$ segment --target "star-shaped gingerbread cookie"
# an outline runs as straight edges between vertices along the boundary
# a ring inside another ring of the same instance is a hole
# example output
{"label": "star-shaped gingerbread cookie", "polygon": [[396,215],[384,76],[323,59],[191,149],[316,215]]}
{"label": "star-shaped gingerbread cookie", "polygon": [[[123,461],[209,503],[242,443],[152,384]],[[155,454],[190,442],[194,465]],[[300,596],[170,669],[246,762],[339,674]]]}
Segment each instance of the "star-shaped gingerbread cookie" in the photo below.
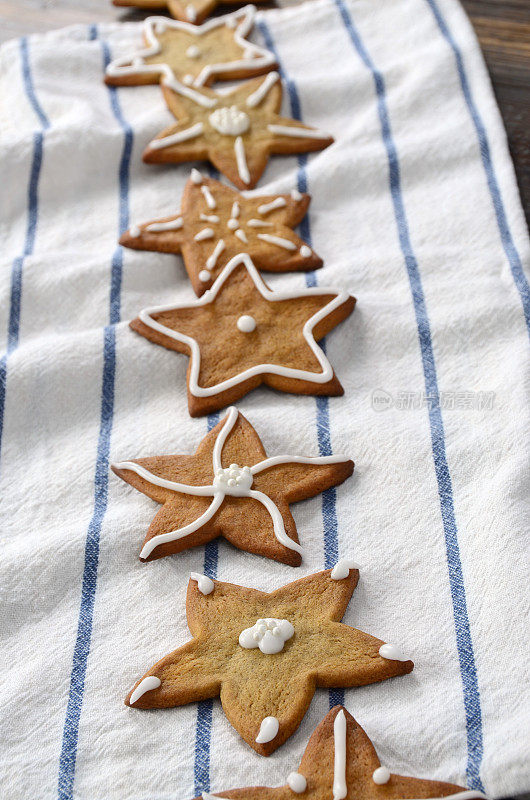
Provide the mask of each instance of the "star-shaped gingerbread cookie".
{"label": "star-shaped gingerbread cookie", "polygon": [[276,66],[274,57],[269,51],[246,40],[254,22],[255,6],[247,6],[228,15],[210,20],[199,26],[162,17],[148,17],[144,24],[144,48],[140,50],[113,60],[106,68],[105,82],[109,85],[134,85],[157,84],[163,78],[176,78],[188,85],[199,86],[208,85],[214,81],[241,79],[263,74]]}
{"label": "star-shaped gingerbread cookie", "polygon": [[143,154],[144,161],[151,163],[167,162],[178,163],[207,159],[241,190],[255,187],[271,154],[290,154],[322,150],[333,142],[333,138],[328,134],[292,119],[279,116],[282,96],[281,82],[277,72],[271,72],[263,78],[255,78],[221,93],[208,88],[194,89],[175,80],[163,79],[161,84],[167,106],[179,122],[166,129],[150,142]]}
{"label": "star-shaped gingerbread cookie", "polygon": [[372,636],[340,623],[358,580],[359,572],[350,561],[338,563],[335,568],[308,576],[269,593],[218,581],[194,573],[188,585],[186,606],[187,620],[193,638],[153,666],[127,696],[125,703],[140,709],[172,707],[219,696],[227,718],[245,741],[260,755],[270,755],[294,733],[310,704],[316,688],[342,688],[366,685],[411,672],[414,664],[395,651],[392,658],[381,656],[390,646]]}
{"label": "star-shaped gingerbread cookie", "polygon": [[140,556],[145,561],[180,552],[194,546],[204,544],[221,535],[238,548],[294,566],[301,564],[301,552],[295,523],[288,504],[312,497],[330,487],[341,483],[353,473],[354,463],[345,456],[313,457],[281,455],[268,458],[259,437],[250,423],[232,406],[225,418],[206,435],[194,455],[170,455],[139,459],[112,464],[112,469],[118,476],[149,497],[162,504],[147,533]]}
{"label": "star-shaped gingerbread cookie", "polygon": [[[228,263],[211,288],[196,301],[146,308],[130,324],[131,328],[152,342],[191,356],[187,376],[189,414],[193,416],[208,414],[234,403],[250,391],[263,383],[277,390],[300,394],[337,396],[343,394],[343,390],[324,352],[316,343],[354,310],[355,299],[346,292],[337,293],[330,289],[315,287],[301,291],[271,291],[264,282],[247,254],[240,254]],[[220,249],[218,245],[212,255],[213,265]]]}
{"label": "star-shaped gingerbread cookie", "polygon": [[[206,291],[229,261],[243,250],[249,255],[257,268],[273,272],[313,270],[322,266],[322,259],[292,230],[305,216],[311,197],[294,190],[291,194],[248,197],[213,179],[204,177],[193,168],[192,176],[187,182],[183,193],[181,210],[174,215],[132,227],[121,236],[119,244],[136,249],[182,254],[187,271],[195,292],[199,297]],[[213,264],[210,260],[213,252],[219,249],[221,242],[222,248]]]}
{"label": "star-shaped gingerbread cookie", "polygon": [[214,800],[219,797],[231,800],[294,800],[298,794],[302,800],[406,800],[413,798],[420,800],[448,798],[455,800],[469,800],[487,797],[482,792],[469,790],[457,785],[440,781],[412,778],[390,773],[381,763],[369,738],[350,713],[343,706],[334,706],[313,732],[302,758],[298,770],[289,774],[285,785],[273,788],[259,786],[202,794],[202,800]]}
{"label": "star-shaped gingerbread cookie", "polygon": [[[185,21],[194,24],[199,24],[219,5],[234,5],[233,0],[112,0],[114,5],[120,7],[132,7],[149,11],[154,10],[167,9],[175,19]],[[257,4],[266,0],[254,0]]]}

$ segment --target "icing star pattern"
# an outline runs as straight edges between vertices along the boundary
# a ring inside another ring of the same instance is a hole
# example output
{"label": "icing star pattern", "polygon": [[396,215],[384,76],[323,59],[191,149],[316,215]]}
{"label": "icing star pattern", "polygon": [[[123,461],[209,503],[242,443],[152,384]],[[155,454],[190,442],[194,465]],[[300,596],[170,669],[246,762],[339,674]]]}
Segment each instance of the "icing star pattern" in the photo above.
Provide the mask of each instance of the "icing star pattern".
{"label": "icing star pattern", "polygon": [[315,395],[342,395],[343,390],[325,354],[316,343],[354,310],[355,298],[345,292],[338,294],[332,290],[321,287],[307,289],[302,292],[271,291],[263,281],[248,255],[242,253],[228,263],[211,288],[199,299],[190,303],[145,308],[130,324],[131,328],[154,343],[192,356],[187,375],[189,412],[192,417],[207,414],[233,403],[262,383],[281,391]]}
{"label": "icing star pattern", "polygon": [[458,785],[439,781],[412,778],[390,773],[380,762],[372,743],[362,728],[344,707],[335,706],[313,732],[302,758],[298,770],[289,774],[285,785],[277,787],[253,787],[223,791],[222,795],[203,793],[202,800],[211,800],[219,796],[233,800],[293,800],[298,794],[305,800],[398,800],[452,797],[456,800],[471,800],[475,798],[486,798],[482,792],[471,790],[467,791]]}
{"label": "icing star pattern", "polygon": [[[361,686],[408,673],[414,668],[412,661],[389,660],[378,655],[382,643],[379,639],[340,623],[358,580],[358,570],[352,569],[344,579],[333,579],[331,570],[320,572],[286,585],[271,593],[213,580],[207,595],[201,592],[196,579],[189,580],[186,605],[187,620],[193,639],[155,664],[135,686],[126,699],[125,703],[141,709],[171,707],[219,696],[227,718],[245,741],[260,755],[270,755],[294,733],[311,702],[316,687],[332,688]],[[293,625],[294,633],[284,644],[280,652],[268,654],[240,643],[241,634],[256,624],[261,625],[269,620]]]}
{"label": "icing star pattern", "polygon": [[256,185],[264,170],[271,154],[289,154],[322,150],[334,141],[328,134],[292,119],[279,116],[282,96],[281,82],[277,72],[271,72],[263,78],[249,80],[222,94],[208,88],[194,89],[175,80],[164,79],[161,84],[165,99],[169,109],[179,122],[160,133],[147,147],[143,155],[144,161],[151,163],[165,162],[178,163],[207,159],[240,189],[252,188]]}
{"label": "icing star pattern", "polygon": [[[311,198],[294,190],[291,194],[247,197],[216,180],[204,177],[196,170],[192,170],[192,177],[187,182],[183,194],[181,210],[172,216],[131,227],[120,239],[120,244],[133,248],[171,253],[182,253],[187,271],[195,292],[199,297],[205,292],[230,260],[244,249],[257,268],[273,272],[283,272],[297,270],[313,270],[322,266],[322,260],[292,229],[304,218]],[[222,241],[222,249],[214,261],[211,257],[218,249]]]}
{"label": "icing star pattern", "polygon": [[[120,7],[133,7],[149,11],[167,9],[175,19],[185,21],[194,24],[199,24],[219,5],[233,5],[232,0],[112,0],[114,5]],[[258,4],[266,0],[255,0]]]}
{"label": "icing star pattern", "polygon": [[273,55],[265,49],[245,40],[254,23],[255,6],[246,7],[219,18],[213,19],[199,26],[162,17],[148,17],[144,24],[144,48],[113,60],[106,69],[105,82],[110,85],[134,85],[157,84],[163,78],[170,80],[176,78],[189,85],[196,86],[208,85],[216,80],[234,80],[263,74],[276,66]]}
{"label": "icing star pattern", "polygon": [[235,408],[230,408],[226,418],[207,434],[193,456],[179,455],[159,456],[112,464],[113,471],[132,486],[163,505],[149,528],[140,556],[145,561],[158,558],[206,543],[220,535],[241,549],[295,566],[301,564],[301,550],[294,520],[290,512],[289,503],[306,499],[342,482],[353,473],[354,463],[345,456],[317,457],[313,458],[283,455],[267,458],[263,445],[253,427]]}

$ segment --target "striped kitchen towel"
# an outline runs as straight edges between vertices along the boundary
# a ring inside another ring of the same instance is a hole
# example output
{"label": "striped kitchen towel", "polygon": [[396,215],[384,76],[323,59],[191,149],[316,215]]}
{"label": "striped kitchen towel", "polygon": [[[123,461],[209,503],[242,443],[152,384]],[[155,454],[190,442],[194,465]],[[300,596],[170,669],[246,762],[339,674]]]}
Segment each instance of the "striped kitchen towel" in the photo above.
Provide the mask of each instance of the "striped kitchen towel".
{"label": "striped kitchen towel", "polygon": [[[111,89],[102,82],[105,64],[142,40],[140,24],[75,27],[6,44],[0,52],[1,297],[0,472],[2,502],[0,786],[7,800],[178,800],[243,785],[280,785],[295,767],[311,732],[333,702],[341,699],[371,736],[384,763],[397,772],[465,784],[496,797],[528,790],[527,601],[528,400],[529,246],[504,132],[476,40],[456,0],[319,0],[296,7],[259,12],[255,40],[275,52],[285,84],[284,112],[334,134],[335,144],[317,155],[271,159],[258,191],[308,190],[314,198],[301,232],[326,262],[319,273],[272,276],[270,286],[332,285],[359,297],[355,314],[328,337],[326,349],[346,392],[344,397],[318,400],[258,389],[238,403],[272,452],[347,453],[357,462],[353,480],[294,509],[306,558],[298,570],[245,554],[221,542],[144,565],[137,556],[155,505],[108,473],[110,460],[192,450],[217,418],[189,419],[185,391],[186,359],[137,337],[126,324],[142,307],[194,297],[179,257],[119,249],[117,237],[129,225],[175,212],[189,169],[185,166],[149,166],[140,161],[146,142],[172,121],[157,86]],[[271,759],[260,758],[237,737],[216,701],[156,712],[133,711],[122,704],[127,691],[155,660],[187,639],[183,598],[190,570],[267,590],[329,565],[347,555],[362,564],[361,580],[344,620],[402,648],[417,664],[411,676],[344,692],[318,692],[298,731]]]}

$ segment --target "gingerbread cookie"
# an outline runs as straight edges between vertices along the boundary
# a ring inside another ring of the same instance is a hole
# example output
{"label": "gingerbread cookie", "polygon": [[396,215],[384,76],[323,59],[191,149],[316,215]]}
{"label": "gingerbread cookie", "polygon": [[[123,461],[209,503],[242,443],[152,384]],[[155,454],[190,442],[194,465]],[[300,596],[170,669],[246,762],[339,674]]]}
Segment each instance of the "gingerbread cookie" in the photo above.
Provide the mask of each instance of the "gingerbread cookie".
{"label": "gingerbread cookie", "polygon": [[[167,9],[175,19],[185,21],[194,24],[199,24],[219,5],[233,5],[232,0],[112,0],[114,5],[120,7],[134,7],[139,9],[151,11],[152,10]],[[255,0],[258,4],[266,0]]]}
{"label": "gingerbread cookie", "polygon": [[340,623],[359,578],[358,568],[350,561],[341,561],[334,568],[308,576],[269,593],[218,581],[194,573],[188,583],[186,610],[188,623],[193,639],[161,660],[137,683],[126,699],[126,704],[141,709],[171,707],[218,696],[229,721],[248,744],[260,755],[270,755],[294,733],[308,708],[316,688],[361,686],[411,672],[414,665],[393,648],[391,658],[379,639]]}
{"label": "gingerbread cookie", "polygon": [[143,561],[156,559],[205,543],[221,535],[238,548],[294,566],[301,564],[301,549],[294,520],[288,504],[312,497],[330,487],[341,483],[352,474],[355,464],[345,456],[311,457],[282,455],[268,458],[257,433],[245,417],[232,407],[225,418],[206,435],[194,455],[158,456],[113,464],[112,469],[118,476],[163,506],[154,519],[147,533],[140,556]]}
{"label": "gingerbread cookie", "polygon": [[445,782],[405,777],[391,773],[382,765],[370,740],[364,731],[349,712],[343,706],[335,706],[313,732],[302,758],[298,770],[290,773],[287,777],[285,785],[274,788],[266,787],[254,787],[202,794],[203,800],[213,800],[218,797],[233,800],[294,800],[298,794],[302,800],[405,800],[409,798],[421,799],[450,797],[454,800],[471,800],[475,798],[485,798],[484,794],[478,791],[466,790],[460,786]]}
{"label": "gingerbread cookie", "polygon": [[144,48],[136,52],[113,60],[106,69],[105,82],[109,85],[133,85],[158,84],[161,78],[181,80],[184,84],[196,86],[208,85],[214,81],[241,79],[263,74],[276,66],[274,57],[269,51],[245,40],[254,24],[255,6],[247,6],[237,11],[209,21],[199,26],[162,17],[148,17],[144,24]]}
{"label": "gingerbread cookie", "polygon": [[[263,383],[277,390],[301,394],[337,396],[343,394],[343,390],[324,352],[316,343],[353,311],[356,300],[346,292],[337,293],[330,289],[315,287],[299,291],[271,291],[264,282],[247,254],[240,254],[228,263],[211,288],[196,301],[146,308],[130,323],[130,327],[152,342],[191,356],[187,376],[189,413],[192,417],[207,414],[234,403],[250,391]],[[219,241],[211,257],[212,267],[221,250]]]}
{"label": "gingerbread cookie", "polygon": [[[257,268],[273,272],[313,270],[322,266],[322,259],[291,230],[305,217],[311,196],[293,190],[291,194],[247,197],[216,180],[202,176],[195,168],[184,190],[181,210],[174,215],[132,227],[121,236],[119,244],[136,249],[182,254],[187,271],[196,294],[200,296],[208,289],[228,262],[243,250],[248,254]],[[222,242],[222,249],[211,268],[206,268],[212,254],[218,248]]]}
{"label": "gingerbread cookie", "polygon": [[161,85],[168,107],[179,122],[160,133],[147,147],[143,155],[144,161],[151,163],[167,162],[178,163],[207,159],[240,189],[252,188],[256,185],[265,168],[270,154],[291,154],[322,150],[334,141],[330,135],[292,119],[277,116],[281,106],[282,90],[278,72],[271,72],[267,76],[247,81],[222,94],[209,88],[194,89],[174,79],[163,79]]}

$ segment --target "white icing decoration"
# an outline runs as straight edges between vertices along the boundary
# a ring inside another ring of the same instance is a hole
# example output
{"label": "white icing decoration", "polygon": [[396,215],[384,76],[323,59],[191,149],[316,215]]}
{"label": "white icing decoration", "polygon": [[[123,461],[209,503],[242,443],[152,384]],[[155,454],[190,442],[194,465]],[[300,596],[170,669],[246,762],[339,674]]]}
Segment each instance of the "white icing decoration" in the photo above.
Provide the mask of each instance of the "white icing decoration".
{"label": "white icing decoration", "polygon": [[219,255],[223,252],[225,248],[225,244],[223,239],[220,239],[217,243],[212,253],[209,257],[206,262],[206,268],[211,271],[216,265]]}
{"label": "white icing decoration", "polygon": [[261,233],[256,235],[258,238],[268,243],[276,245],[284,249],[292,251],[297,249],[294,243],[287,239],[268,234],[261,234]]}
{"label": "white icing decoration", "polygon": [[213,238],[215,234],[213,229],[207,227],[198,232],[194,237],[194,240],[198,242],[209,239]]}
{"label": "white icing decoration", "polygon": [[193,75],[189,74],[187,74],[183,76],[183,83],[189,86],[190,85],[193,83]]}
{"label": "white icing decoration", "polygon": [[219,223],[220,221],[220,217],[216,215],[209,215],[201,213],[200,216],[200,220],[203,221],[213,223]]}
{"label": "white icing decoration", "polygon": [[239,227],[239,223],[237,219],[231,218],[230,218],[227,223],[227,227],[231,230],[237,230]]}
{"label": "white icing decoration", "polygon": [[209,116],[209,121],[213,128],[223,135],[239,136],[249,130],[250,124],[250,119],[246,112],[239,109],[235,104],[231,106],[224,106],[213,111]]}
{"label": "white icing decoration", "polygon": [[347,727],[346,718],[342,708],[337,714],[334,721],[334,770],[333,793],[333,800],[343,800],[347,797],[346,772],[346,731]]}
{"label": "white icing decoration", "polygon": [[199,279],[203,282],[205,282],[209,281],[211,277],[210,273],[206,270],[201,270],[198,275]]}
{"label": "white icing decoration", "polygon": [[401,651],[397,646],[390,644],[383,644],[379,649],[379,655],[384,658],[391,660],[395,660],[404,662],[409,660]]}
{"label": "white icing decoration", "polygon": [[231,217],[236,218],[238,218],[240,214],[240,207],[239,202],[235,201],[232,206],[231,213]]}
{"label": "white icing decoration", "polygon": [[155,676],[147,676],[142,680],[134,690],[131,695],[129,702],[130,705],[134,705],[146,692],[151,691],[161,686],[161,680]]}
{"label": "white icing decoration", "polygon": [[[326,383],[333,377],[333,369],[326,355],[316,342],[312,333],[315,326],[323,319],[347,301],[349,294],[345,291],[338,293],[333,289],[322,287],[311,287],[302,292],[290,291],[272,291],[266,286],[248,254],[243,253],[235,256],[227,263],[210,289],[194,302],[157,306],[144,309],[139,312],[139,319],[147,326],[162,333],[166,336],[187,344],[191,354],[191,361],[189,371],[189,392],[196,397],[209,397],[235,386],[251,377],[262,374],[275,374],[290,378],[304,380],[320,384]],[[301,297],[331,295],[332,299],[305,322],[302,332],[309,347],[315,356],[321,368],[321,372],[317,372],[275,364],[261,364],[245,369],[240,373],[209,387],[198,386],[200,367],[200,349],[197,341],[190,336],[174,330],[153,319],[152,315],[167,311],[183,308],[198,308],[213,302],[221,288],[235,269],[242,264],[245,266],[257,290],[266,301],[274,302]],[[219,253],[224,249],[224,243],[221,239],[205,265],[210,270],[214,268]]]}
{"label": "white icing decoration", "polygon": [[190,575],[190,579],[197,581],[198,589],[203,595],[208,595],[214,590],[215,586],[214,581],[207,576],[199,573],[192,572]]}
{"label": "white icing decoration", "polygon": [[187,19],[191,22],[195,22],[197,18],[197,13],[195,9],[192,5],[187,5],[185,10]]}
{"label": "white icing decoration", "polygon": [[250,227],[273,227],[273,223],[267,222],[253,218],[248,221],[247,225]]}
{"label": "white icing decoration", "polygon": [[250,175],[246,159],[243,141],[240,135],[235,139],[234,150],[235,148],[236,161],[239,175],[242,181],[247,184],[250,183]]}
{"label": "white icing decoration", "polygon": [[199,486],[183,484],[159,477],[134,461],[121,462],[114,465],[116,469],[132,471],[153,485],[190,495],[212,497],[212,501],[208,509],[193,522],[180,529],[152,537],[143,547],[140,557],[146,559],[159,544],[177,540],[197,530],[214,516],[227,494],[252,498],[263,504],[272,518],[274,534],[280,543],[302,554],[302,547],[287,536],[280,511],[271,499],[263,492],[252,490],[253,476],[273,466],[290,463],[321,464],[341,463],[349,459],[340,455],[320,457],[311,457],[282,455],[268,458],[250,467],[239,468],[238,465],[231,465],[227,471],[234,470],[235,485],[228,487],[229,475],[226,480],[220,476],[225,474],[221,461],[223,447],[237,420],[238,414],[236,407],[230,407],[222,427],[217,437],[212,454],[212,470],[215,477],[211,485]]}
{"label": "white icing decoration", "polygon": [[242,332],[248,333],[254,331],[256,327],[256,322],[253,316],[247,315],[242,315],[237,322],[237,328]]}
{"label": "white icing decoration", "polygon": [[246,105],[250,108],[256,107],[264,98],[272,87],[279,79],[279,74],[275,71],[271,71],[265,78],[258,88],[246,98]]}
{"label": "white icing decoration", "polygon": [[175,219],[164,222],[155,222],[148,224],[145,228],[146,231],[151,232],[160,232],[165,231],[178,230],[183,227],[183,221],[182,217],[178,217]]}
{"label": "white icing decoration", "polygon": [[129,234],[134,238],[138,238],[141,234],[141,230],[138,225],[133,225],[129,230]]}
{"label": "white icing decoration", "polygon": [[197,185],[201,184],[203,180],[203,177],[199,170],[195,169],[197,168],[192,168],[191,171],[190,177],[193,183]]}
{"label": "white icing decoration", "polygon": [[277,719],[271,715],[262,720],[258,735],[255,739],[256,743],[266,743],[274,739],[278,732],[279,728],[279,723]]}
{"label": "white icing decoration", "polygon": [[287,126],[272,124],[268,124],[267,127],[270,132],[278,135],[299,138],[325,139],[332,138],[329,134],[314,128],[301,128],[293,126]]}
{"label": "white icing decoration", "polygon": [[189,98],[189,99],[206,108],[212,108],[217,105],[218,99],[209,95],[197,91],[191,87],[184,84],[172,76],[173,77],[164,77],[161,81],[162,84],[167,86],[178,94]]}
{"label": "white icing decoration", "polygon": [[390,779],[390,772],[387,767],[383,766],[379,766],[373,773],[372,778],[374,783],[378,785],[383,785],[387,783]]}
{"label": "white icing decoration", "polygon": [[[144,24],[144,37],[146,45],[135,57],[126,56],[113,60],[108,66],[106,72],[109,76],[114,77],[137,74],[155,73],[169,79],[176,77],[168,64],[144,64],[145,59],[159,54],[163,50],[157,38],[157,33],[163,33],[168,29],[179,30],[197,37],[199,43],[202,36],[212,30],[220,27],[237,28],[234,33],[234,43],[244,51],[244,58],[229,62],[208,64],[203,67],[200,73],[194,80],[194,87],[200,87],[209,82],[210,78],[221,72],[232,72],[244,70],[260,71],[274,62],[274,55],[264,48],[249,42],[245,38],[252,28],[256,10],[254,6],[247,6],[230,14],[209,20],[199,26],[191,25],[187,23],[162,17],[148,17]],[[185,53],[191,58],[196,58],[201,53],[196,45],[190,45]]]}
{"label": "white icing decoration", "polygon": [[199,136],[203,131],[203,122],[198,122],[190,127],[159,139],[152,140],[148,145],[149,149],[153,150],[162,149]]}
{"label": "white icing decoration", "polygon": [[242,229],[239,229],[235,231],[235,236],[240,239],[244,244],[248,243],[248,239],[245,233]]}
{"label": "white icing decoration", "polygon": [[302,245],[299,252],[302,257],[307,258],[311,256],[312,254],[311,248],[310,248],[306,245]]}
{"label": "white icing decoration", "polygon": [[289,621],[284,619],[267,618],[265,619],[258,619],[254,626],[243,630],[239,637],[239,642],[240,646],[246,649],[253,649],[258,648],[264,654],[276,654],[282,651],[285,643],[294,635],[295,630],[293,626]]}
{"label": "white icing decoration", "polygon": [[292,189],[290,193],[292,199],[296,201],[300,201],[301,200],[303,196],[301,192],[296,189]]}
{"label": "white icing decoration", "polygon": [[341,580],[347,578],[351,569],[359,569],[359,565],[352,560],[348,559],[340,559],[336,564],[332,570],[330,576],[332,580]]}
{"label": "white icing decoration", "polygon": [[224,798],[222,798],[216,795],[206,792],[202,792],[201,796],[203,800],[224,800]]}
{"label": "white icing decoration", "polygon": [[276,198],[272,201],[268,203],[258,206],[258,213],[265,215],[274,210],[278,208],[286,207],[286,199],[280,196]]}
{"label": "white icing decoration", "polygon": [[302,793],[306,791],[307,785],[307,780],[301,773],[297,772],[293,772],[288,775],[287,779],[287,783],[293,792],[298,793]]}
{"label": "white icing decoration", "polygon": [[214,209],[218,206],[209,188],[205,185],[201,186],[201,191],[205,199],[207,204],[210,209]]}
{"label": "white icing decoration", "polygon": [[[481,798],[484,800],[488,800],[487,795],[477,790],[465,790],[460,792],[445,796],[445,797],[432,798],[432,800],[473,800]],[[419,800],[414,798],[409,799],[412,800]]]}

